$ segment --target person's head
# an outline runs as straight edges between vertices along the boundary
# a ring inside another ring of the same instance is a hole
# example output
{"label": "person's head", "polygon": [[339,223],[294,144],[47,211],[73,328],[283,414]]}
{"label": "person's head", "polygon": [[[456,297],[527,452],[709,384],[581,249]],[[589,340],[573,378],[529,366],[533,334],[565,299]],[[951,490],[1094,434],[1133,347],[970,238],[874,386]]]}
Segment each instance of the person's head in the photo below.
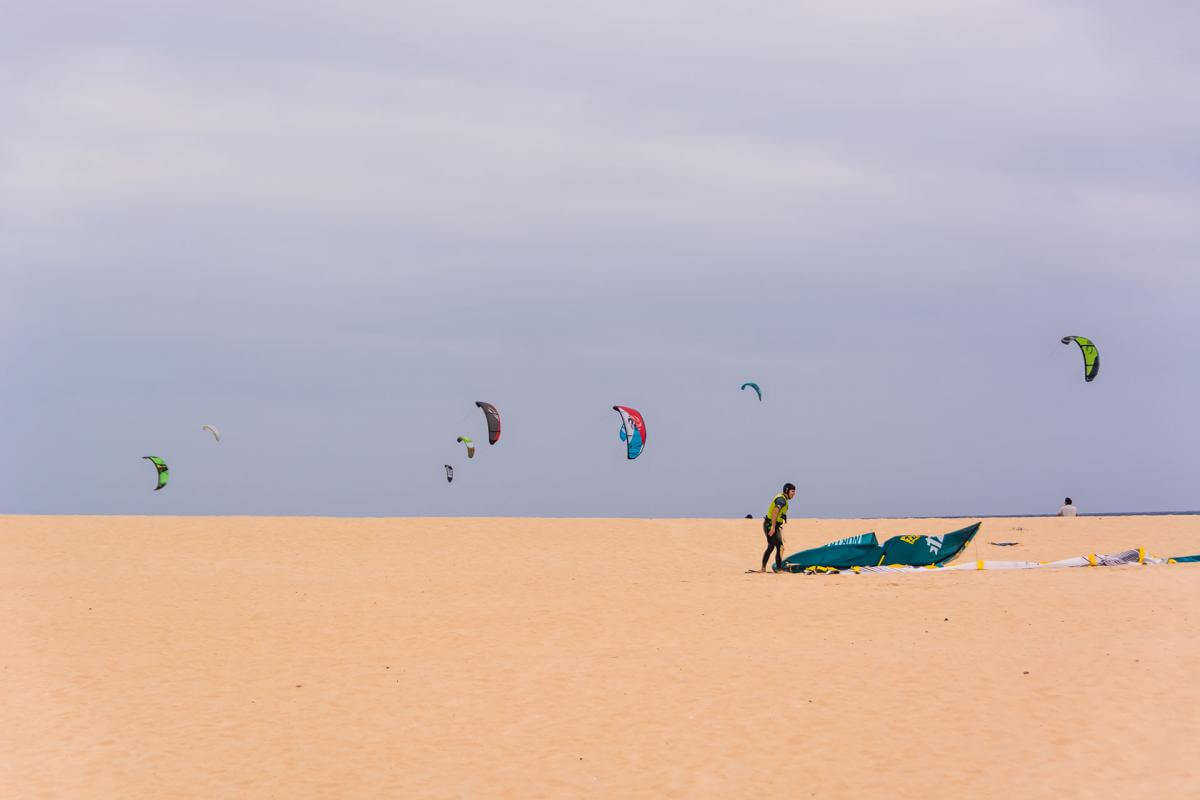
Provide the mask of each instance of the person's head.
{"label": "person's head", "polygon": [[1070,497],[1066,497],[1063,504],[1069,506],[1073,504],[1071,499]]}
{"label": "person's head", "polygon": [[783,489],[783,493],[789,500],[795,496],[796,489],[795,485],[789,482],[784,484]]}

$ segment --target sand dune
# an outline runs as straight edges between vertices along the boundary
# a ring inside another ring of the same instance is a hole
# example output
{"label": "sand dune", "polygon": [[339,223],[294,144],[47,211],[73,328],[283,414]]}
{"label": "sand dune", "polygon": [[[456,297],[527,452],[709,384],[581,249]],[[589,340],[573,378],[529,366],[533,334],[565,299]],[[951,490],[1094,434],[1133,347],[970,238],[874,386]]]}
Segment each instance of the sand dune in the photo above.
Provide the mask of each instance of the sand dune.
{"label": "sand dune", "polygon": [[[1200,733],[1200,565],[832,577],[745,574],[760,558],[764,541],[757,521],[655,520],[0,517],[1,796],[6,797],[624,797],[863,796],[1156,797],[1197,795]],[[1200,552],[1200,516],[988,520],[965,558],[1049,559],[1142,546],[1158,556]],[[793,520],[787,528],[788,552],[870,529],[880,534],[942,532],[964,525],[960,520]],[[1015,548],[990,548],[987,540],[1019,540]]]}

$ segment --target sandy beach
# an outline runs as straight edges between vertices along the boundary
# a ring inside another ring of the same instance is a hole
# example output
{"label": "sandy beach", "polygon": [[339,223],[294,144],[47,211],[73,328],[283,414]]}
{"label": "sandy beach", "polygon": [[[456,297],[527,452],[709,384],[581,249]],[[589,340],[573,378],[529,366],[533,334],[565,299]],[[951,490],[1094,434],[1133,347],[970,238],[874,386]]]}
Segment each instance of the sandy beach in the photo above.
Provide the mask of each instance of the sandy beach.
{"label": "sandy beach", "polygon": [[[1180,797],[1200,794],[1200,565],[823,577],[746,573],[762,555],[763,537],[757,520],[192,518],[0,517],[0,639],[2,643],[0,796],[11,798],[749,797]],[[1200,552],[1200,516],[989,519],[963,558],[1046,560],[1141,546],[1162,557]],[[872,529],[880,535],[949,532],[973,520],[796,520],[786,527],[787,553]],[[1005,549],[986,542],[1019,540]]]}

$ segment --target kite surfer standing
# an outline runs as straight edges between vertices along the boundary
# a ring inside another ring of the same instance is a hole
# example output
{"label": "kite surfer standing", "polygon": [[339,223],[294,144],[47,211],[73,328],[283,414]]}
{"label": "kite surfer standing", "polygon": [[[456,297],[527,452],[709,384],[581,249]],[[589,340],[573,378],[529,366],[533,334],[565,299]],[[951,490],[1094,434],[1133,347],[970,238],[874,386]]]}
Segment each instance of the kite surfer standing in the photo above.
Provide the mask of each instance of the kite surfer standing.
{"label": "kite surfer standing", "polygon": [[787,521],[787,513],[790,499],[794,498],[796,491],[795,485],[789,482],[784,484],[782,491],[773,498],[763,521],[763,530],[767,540],[767,547],[762,557],[761,572],[766,572],[767,563],[773,550],[775,554],[775,564],[777,570],[782,567],[782,548],[783,544],[782,525]]}

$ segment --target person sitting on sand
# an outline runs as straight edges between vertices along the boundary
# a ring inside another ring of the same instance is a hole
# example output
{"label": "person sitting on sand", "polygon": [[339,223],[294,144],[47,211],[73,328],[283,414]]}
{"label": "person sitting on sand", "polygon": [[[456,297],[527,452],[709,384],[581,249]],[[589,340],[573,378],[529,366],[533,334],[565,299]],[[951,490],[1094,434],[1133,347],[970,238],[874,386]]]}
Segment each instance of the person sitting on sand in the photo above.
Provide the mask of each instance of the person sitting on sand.
{"label": "person sitting on sand", "polygon": [[795,495],[796,489],[795,485],[789,482],[784,484],[782,491],[773,498],[763,521],[763,530],[767,540],[767,548],[762,557],[761,572],[766,572],[767,563],[773,550],[775,554],[775,564],[777,569],[782,567],[782,552],[783,541],[781,527],[786,522],[789,502]]}
{"label": "person sitting on sand", "polygon": [[1063,517],[1076,517],[1078,512],[1076,507],[1072,503],[1072,499],[1069,497],[1065,497],[1064,504],[1059,510],[1057,515]]}

